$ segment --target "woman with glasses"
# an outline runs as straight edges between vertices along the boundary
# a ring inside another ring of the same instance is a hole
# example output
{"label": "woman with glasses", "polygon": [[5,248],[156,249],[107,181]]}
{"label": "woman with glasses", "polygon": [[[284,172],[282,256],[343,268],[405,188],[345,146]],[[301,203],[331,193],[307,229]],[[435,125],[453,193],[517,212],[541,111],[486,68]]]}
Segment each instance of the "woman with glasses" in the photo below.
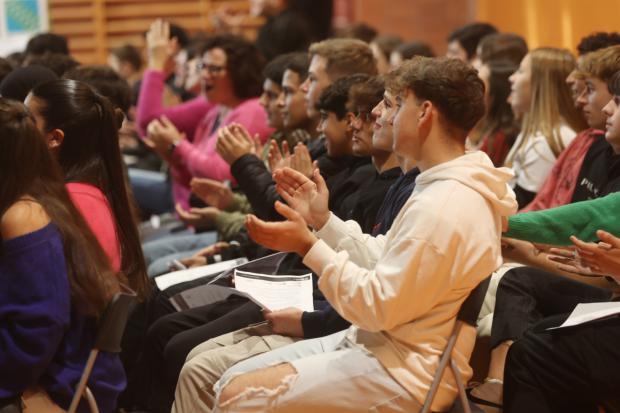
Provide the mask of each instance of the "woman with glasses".
{"label": "woman with glasses", "polygon": [[265,112],[257,99],[262,91],[262,75],[263,61],[255,46],[241,37],[229,35],[218,35],[207,40],[202,61],[197,65],[201,72],[202,95],[183,104],[168,108],[163,107],[162,101],[164,82],[163,66],[166,60],[169,41],[169,24],[159,20],[153,23],[147,35],[149,55],[149,69],[145,72],[138,101],[137,118],[139,126],[146,134],[145,141],[154,151],[171,165],[174,201],[184,208],[188,208],[190,191],[189,184],[191,178],[197,176],[223,181],[232,179],[229,166],[215,151],[217,132],[219,128],[235,122],[244,125],[252,135],[258,134],[263,143],[272,132],[268,126]]}

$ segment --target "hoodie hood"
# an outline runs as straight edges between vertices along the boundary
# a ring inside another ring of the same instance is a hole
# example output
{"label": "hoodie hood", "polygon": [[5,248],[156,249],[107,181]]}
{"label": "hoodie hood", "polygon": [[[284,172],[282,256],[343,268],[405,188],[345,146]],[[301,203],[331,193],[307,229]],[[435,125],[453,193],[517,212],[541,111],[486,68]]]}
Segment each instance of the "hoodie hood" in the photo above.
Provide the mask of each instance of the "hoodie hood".
{"label": "hoodie hood", "polygon": [[426,186],[438,181],[455,180],[471,188],[482,195],[493,207],[497,212],[506,217],[515,214],[518,208],[515,195],[508,182],[515,176],[512,169],[504,167],[496,168],[486,153],[479,151],[470,152],[451,161],[440,164],[421,173],[416,180],[416,189],[422,190]]}

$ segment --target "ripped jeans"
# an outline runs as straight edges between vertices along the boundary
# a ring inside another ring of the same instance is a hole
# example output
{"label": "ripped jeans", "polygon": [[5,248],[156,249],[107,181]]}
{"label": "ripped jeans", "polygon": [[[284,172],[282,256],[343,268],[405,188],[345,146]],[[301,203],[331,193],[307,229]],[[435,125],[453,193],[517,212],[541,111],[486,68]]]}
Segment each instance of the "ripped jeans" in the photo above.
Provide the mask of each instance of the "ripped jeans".
{"label": "ripped jeans", "polygon": [[237,364],[226,372],[214,387],[218,401],[222,391],[235,377],[247,372],[288,362],[296,373],[282,378],[281,384],[275,388],[271,389],[250,386],[234,397],[215,408],[214,412],[287,412],[296,413],[313,412],[332,413],[355,412],[416,412],[422,409],[420,403],[391,377],[375,357],[363,348],[346,340],[344,331],[325,337],[301,341],[244,361]]}

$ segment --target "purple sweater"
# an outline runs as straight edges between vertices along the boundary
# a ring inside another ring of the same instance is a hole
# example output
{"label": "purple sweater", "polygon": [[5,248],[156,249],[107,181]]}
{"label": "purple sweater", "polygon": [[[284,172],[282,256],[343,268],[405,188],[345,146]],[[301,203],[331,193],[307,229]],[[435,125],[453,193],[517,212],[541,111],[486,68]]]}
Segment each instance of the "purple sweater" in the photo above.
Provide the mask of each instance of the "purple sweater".
{"label": "purple sweater", "polygon": [[175,149],[171,158],[171,167],[173,179],[173,193],[175,201],[187,208],[190,194],[189,183],[192,177],[205,177],[221,181],[226,180],[233,180],[229,165],[216,153],[217,128],[234,122],[239,123],[246,127],[251,135],[259,134],[261,142],[265,142],[273,131],[268,125],[266,115],[257,98],[247,99],[231,110],[216,124],[222,106],[207,101],[201,96],[179,105],[168,108],[163,107],[163,96],[165,84],[164,73],[148,69],[144,74],[140,91],[137,108],[137,120],[142,135],[151,121],[165,114],[186,137]]}
{"label": "purple sweater", "polygon": [[[95,320],[78,314],[70,303],[70,291],[61,236],[54,224],[50,224],[40,230],[3,242],[0,248],[0,373],[0,398],[9,398],[20,395],[27,388],[38,385],[45,389],[53,400],[64,409],[68,408],[90,351],[94,344],[97,326]],[[101,413],[112,413],[118,396],[125,386],[125,377],[122,365],[117,355],[100,352],[88,384],[96,399]],[[85,412],[89,409],[82,402],[79,411]]]}

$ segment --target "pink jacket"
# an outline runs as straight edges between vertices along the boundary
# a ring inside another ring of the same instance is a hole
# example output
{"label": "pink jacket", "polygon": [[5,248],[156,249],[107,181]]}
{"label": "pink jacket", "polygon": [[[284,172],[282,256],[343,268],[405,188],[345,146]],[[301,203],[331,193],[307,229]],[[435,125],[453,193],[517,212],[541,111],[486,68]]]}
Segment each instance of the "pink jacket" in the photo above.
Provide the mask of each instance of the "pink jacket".
{"label": "pink jacket", "polygon": [[273,131],[267,124],[267,116],[258,98],[247,99],[227,113],[215,128],[221,106],[209,102],[202,96],[176,106],[168,108],[163,108],[162,99],[165,83],[164,73],[147,69],[143,77],[137,107],[137,119],[140,130],[143,134],[149,122],[165,114],[187,138],[178,145],[172,154],[171,165],[174,200],[187,209],[190,192],[189,183],[192,177],[204,177],[222,181],[233,179],[228,164],[216,153],[217,128],[235,122],[244,125],[252,135],[259,134],[261,142],[265,142]]}
{"label": "pink jacket", "polygon": [[590,128],[579,133],[566,149],[560,154],[547,178],[532,202],[518,212],[525,212],[542,210],[568,204],[570,203],[584,159],[590,147],[596,138],[604,132]]}

